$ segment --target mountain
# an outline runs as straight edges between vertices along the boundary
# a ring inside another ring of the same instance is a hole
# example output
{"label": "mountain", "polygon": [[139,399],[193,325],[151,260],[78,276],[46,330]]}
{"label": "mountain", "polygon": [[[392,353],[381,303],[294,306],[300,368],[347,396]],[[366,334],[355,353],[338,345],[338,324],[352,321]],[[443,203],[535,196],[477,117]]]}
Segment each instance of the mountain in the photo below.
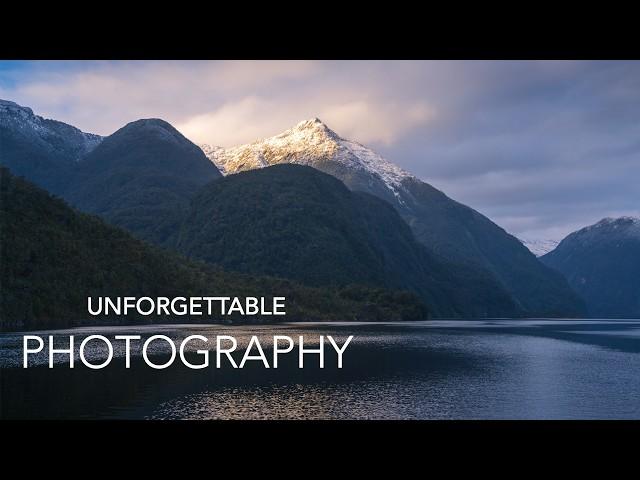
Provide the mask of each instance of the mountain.
{"label": "mountain", "polygon": [[340,179],[349,189],[368,193],[391,203],[411,228],[417,239],[433,253],[451,262],[481,269],[512,296],[513,300],[521,310],[532,316],[578,316],[584,313],[584,303],[571,289],[563,277],[543,264],[517,239],[476,211],[451,199],[440,191],[398,167],[362,145],[342,138],[316,118],[303,122],[277,136],[234,148],[202,146],[210,158],[223,173],[228,174],[284,163],[307,165]]}
{"label": "mountain", "polygon": [[529,249],[536,257],[540,257],[551,251],[556,248],[559,242],[554,240],[535,240],[519,239],[523,245]]}
{"label": "mountain", "polygon": [[169,242],[189,204],[190,198],[197,189],[222,175],[197,146],[188,140],[167,122],[157,119],[144,119],[132,122],[107,137],[87,134],[72,126],[35,115],[32,110],[8,101],[0,100],[0,162],[13,172],[62,197],[83,211],[98,214],[111,223],[127,229],[143,239],[160,244]]}
{"label": "mountain", "polygon": [[183,136],[167,122],[157,119],[143,119],[128,124],[103,140],[78,166],[72,185],[64,192],[63,197],[81,210],[99,215],[110,223],[125,228],[145,240],[160,244],[166,243],[175,232],[194,192],[208,182],[221,176],[217,168],[208,160],[200,149]]}
{"label": "mountain", "polygon": [[352,284],[360,284],[414,292],[423,299],[432,316],[441,317],[516,315],[520,313],[508,295],[492,278],[473,268],[442,262],[416,241],[410,229],[390,204],[366,193],[350,191],[342,182],[313,168],[296,165],[277,165],[272,167],[231,175],[206,185],[195,197],[177,238],[176,248],[186,256],[221,265],[228,270],[263,274],[292,279],[310,285],[342,286]]}
{"label": "mountain", "polygon": [[573,288],[585,299],[590,315],[604,317],[621,317],[640,318],[640,219],[628,217],[606,218],[595,224],[572,233],[562,240],[556,249],[540,258],[543,262],[563,273]]}
{"label": "mountain", "polygon": [[[287,320],[414,320],[426,318],[426,309],[415,296],[407,293],[360,287],[325,289],[305,287],[286,280],[229,273],[208,265],[192,262],[180,256],[147,244],[116,227],[110,226],[97,217],[78,212],[38,187],[11,174],[8,169],[0,167],[0,268],[0,331],[66,327],[77,325],[167,322],[167,317],[89,317],[86,308],[88,296],[165,296],[169,297],[217,295],[238,296],[286,296]],[[208,321],[207,317],[179,317],[171,321]]]}
{"label": "mountain", "polygon": [[100,136],[83,132],[72,126],[55,120],[45,119],[34,114],[31,109],[6,100],[0,100],[0,163],[9,168],[16,174],[27,178],[50,191],[59,194],[66,188],[68,180],[78,162],[103,140]]}

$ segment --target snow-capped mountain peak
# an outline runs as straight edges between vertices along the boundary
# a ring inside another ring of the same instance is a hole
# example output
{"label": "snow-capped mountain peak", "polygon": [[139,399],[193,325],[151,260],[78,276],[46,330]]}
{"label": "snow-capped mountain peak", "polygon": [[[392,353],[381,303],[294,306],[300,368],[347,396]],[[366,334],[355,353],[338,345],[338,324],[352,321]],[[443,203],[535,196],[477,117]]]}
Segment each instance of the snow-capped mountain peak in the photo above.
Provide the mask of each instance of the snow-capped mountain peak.
{"label": "snow-capped mountain peak", "polygon": [[32,109],[28,107],[21,106],[14,102],[6,100],[0,99],[0,112],[7,113],[12,113],[26,117],[34,115]]}
{"label": "snow-capped mountain peak", "polygon": [[635,227],[640,226],[640,218],[629,216],[622,216],[617,218],[609,217],[604,218],[595,224],[586,228],[596,228],[607,227],[609,226],[614,228],[623,227]]}
{"label": "snow-capped mountain peak", "polygon": [[84,132],[70,125],[55,120],[47,119],[35,114],[31,108],[25,107],[11,101],[0,99],[0,127],[12,131],[16,135],[33,144],[41,144],[45,149],[62,154],[75,161],[79,161],[85,155],[98,145],[102,140],[102,136]]}
{"label": "snow-capped mountain peak", "polygon": [[213,147],[209,145],[200,145],[204,152],[225,175],[282,163],[291,163],[312,166],[316,166],[320,163],[334,162],[348,169],[370,174],[380,179],[393,194],[397,196],[402,180],[413,176],[361,144],[342,138],[319,119],[313,118],[300,122],[295,126],[275,136],[244,145],[230,148]]}
{"label": "snow-capped mountain peak", "polygon": [[284,132],[277,136],[290,136],[294,135],[309,140],[315,140],[320,141],[333,140],[337,141],[342,140],[338,134],[332,130],[318,118],[314,116],[314,118],[300,122],[293,128]]}
{"label": "snow-capped mountain peak", "polygon": [[592,225],[575,232],[577,234],[592,234],[622,236],[640,238],[640,218],[628,216],[616,217],[618,218],[607,217]]}

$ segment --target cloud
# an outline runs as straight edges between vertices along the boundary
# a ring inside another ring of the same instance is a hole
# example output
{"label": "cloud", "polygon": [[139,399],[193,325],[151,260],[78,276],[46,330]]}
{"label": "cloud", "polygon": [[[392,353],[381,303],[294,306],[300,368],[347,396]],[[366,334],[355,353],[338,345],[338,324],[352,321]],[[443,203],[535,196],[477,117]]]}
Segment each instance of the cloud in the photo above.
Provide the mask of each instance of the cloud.
{"label": "cloud", "polygon": [[258,91],[276,86],[281,87],[291,80],[303,81],[319,69],[313,62],[206,62],[187,61],[131,62],[78,62],[75,69],[52,62],[36,63],[34,68],[29,69],[24,78],[18,80],[10,87],[0,88],[0,94],[17,102],[34,107],[43,116],[52,117],[80,126],[86,130],[105,135],[138,118],[161,117],[173,123],[185,122],[191,117],[214,111],[229,101],[229,97],[236,94],[245,95],[247,90]]}
{"label": "cloud", "polygon": [[343,137],[357,140],[362,143],[376,142],[391,146],[398,137],[424,124],[435,117],[435,111],[421,101],[414,104],[399,104],[395,102],[383,103],[373,103],[363,100],[358,101],[340,104],[330,105],[321,110],[320,116],[330,127],[338,132]]}
{"label": "cloud", "polygon": [[411,105],[399,105],[395,103],[373,103],[366,100],[344,103],[332,103],[330,94],[327,99],[321,98],[309,99],[297,102],[285,103],[255,96],[243,98],[238,101],[226,103],[216,110],[193,116],[175,126],[186,136],[196,142],[228,147],[275,135],[306,119],[319,117],[331,128],[343,136],[364,143],[375,142],[390,145],[400,136],[431,119],[434,114],[427,106],[421,104]]}
{"label": "cloud", "polygon": [[292,118],[303,118],[285,110],[275,102],[257,97],[248,97],[224,104],[214,111],[191,116],[184,122],[177,124],[176,128],[188,138],[197,143],[208,143],[214,145],[227,147],[252,141],[276,134],[292,125]]}
{"label": "cloud", "polygon": [[35,107],[39,114],[68,122],[89,131],[105,135],[138,118],[160,117],[173,123],[186,135],[197,142],[230,146],[277,133],[306,119],[318,116],[340,133],[362,142],[376,142],[389,145],[406,132],[424,123],[433,116],[433,110],[423,102],[407,99],[401,102],[393,95],[380,93],[386,86],[375,81],[349,77],[354,64],[301,61],[232,61],[228,62],[96,62],[78,63],[75,69],[49,62],[34,65],[25,77],[10,88],[0,89],[0,94],[26,105]]}

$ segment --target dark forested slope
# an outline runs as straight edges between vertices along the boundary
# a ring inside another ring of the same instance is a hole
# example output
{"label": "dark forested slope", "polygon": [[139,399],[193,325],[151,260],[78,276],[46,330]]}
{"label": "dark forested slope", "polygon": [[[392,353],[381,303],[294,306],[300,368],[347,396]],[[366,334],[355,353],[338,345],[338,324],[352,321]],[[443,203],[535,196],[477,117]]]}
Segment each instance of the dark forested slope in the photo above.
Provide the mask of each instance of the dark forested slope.
{"label": "dark forested slope", "polygon": [[[120,229],[107,224],[97,217],[77,212],[64,202],[20,178],[13,176],[6,168],[0,168],[0,330],[50,328],[99,323],[144,323],[169,320],[150,317],[91,318],[87,312],[87,296],[216,296],[286,296],[287,320],[413,320],[426,318],[428,314],[423,304],[412,294],[365,287],[351,286],[340,289],[304,287],[287,280],[230,273],[211,266],[188,261],[180,256],[149,245]],[[180,317],[187,322],[219,320],[202,317],[190,318]]]}

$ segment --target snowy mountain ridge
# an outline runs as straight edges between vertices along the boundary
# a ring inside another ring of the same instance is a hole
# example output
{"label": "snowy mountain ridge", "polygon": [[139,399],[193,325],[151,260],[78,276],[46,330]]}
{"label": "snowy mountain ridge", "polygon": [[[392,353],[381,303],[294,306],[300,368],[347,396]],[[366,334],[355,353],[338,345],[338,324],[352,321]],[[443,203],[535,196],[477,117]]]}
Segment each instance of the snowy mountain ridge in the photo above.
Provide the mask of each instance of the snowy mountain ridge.
{"label": "snowy mountain ridge", "polygon": [[84,132],[70,125],[54,120],[46,119],[33,113],[31,108],[21,106],[14,102],[0,99],[0,127],[13,129],[14,133],[21,136],[28,141],[37,142],[52,151],[65,152],[76,162],[93,149],[104,139],[99,135]]}
{"label": "snowy mountain ridge", "polygon": [[205,154],[218,168],[225,175],[282,163],[292,163],[311,166],[320,161],[329,160],[340,163],[349,169],[362,171],[377,176],[396,197],[404,179],[414,177],[410,174],[371,150],[358,143],[342,138],[316,117],[299,123],[294,127],[278,135],[248,144],[230,148],[217,147],[206,145],[200,145]]}
{"label": "snowy mountain ridge", "polygon": [[[598,235],[608,237],[616,236],[623,237],[640,237],[640,218],[628,216],[615,217],[607,217],[602,219],[594,224],[582,228],[570,234],[570,236],[587,238],[587,236]],[[527,247],[535,256],[540,257],[554,250],[560,243],[560,241],[552,240],[542,240],[520,239],[521,243]]]}
{"label": "snowy mountain ridge", "polygon": [[613,242],[622,241],[629,239],[636,241],[640,240],[640,218],[627,216],[617,217],[618,218],[606,217],[592,225],[587,226],[574,232],[567,236],[565,240],[571,239],[586,244],[593,244],[596,242]]}
{"label": "snowy mountain ridge", "polygon": [[640,234],[640,218],[628,216],[622,216],[616,218],[608,217],[604,218],[595,224],[586,227],[581,230],[587,231],[602,228],[602,229],[607,228],[614,230],[620,229],[624,229],[633,234]]}

